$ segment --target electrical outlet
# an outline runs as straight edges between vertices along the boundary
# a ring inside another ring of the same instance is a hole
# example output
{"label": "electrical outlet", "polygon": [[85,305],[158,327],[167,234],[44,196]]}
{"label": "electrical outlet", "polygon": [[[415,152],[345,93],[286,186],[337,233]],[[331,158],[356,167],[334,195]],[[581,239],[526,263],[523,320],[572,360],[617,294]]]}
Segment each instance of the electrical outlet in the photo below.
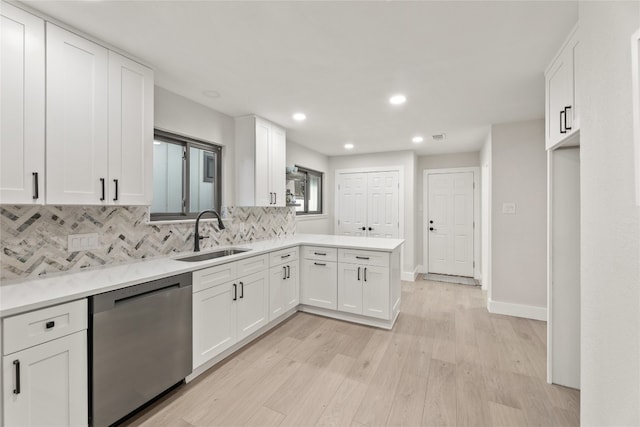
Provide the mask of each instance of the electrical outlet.
{"label": "electrical outlet", "polygon": [[68,235],[68,252],[73,252],[96,249],[99,247],[98,234],[96,233],[88,233],[86,234],[78,234]]}

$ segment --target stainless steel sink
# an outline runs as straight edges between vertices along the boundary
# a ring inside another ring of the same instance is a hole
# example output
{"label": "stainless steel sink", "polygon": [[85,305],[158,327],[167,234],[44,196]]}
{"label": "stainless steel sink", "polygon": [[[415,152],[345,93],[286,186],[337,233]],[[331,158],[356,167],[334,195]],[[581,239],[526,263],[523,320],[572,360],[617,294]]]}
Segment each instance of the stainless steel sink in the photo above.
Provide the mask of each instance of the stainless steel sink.
{"label": "stainless steel sink", "polygon": [[213,259],[224,257],[245,252],[250,251],[250,249],[243,249],[233,248],[231,249],[225,249],[186,257],[182,258],[177,258],[178,261],[195,262]]}

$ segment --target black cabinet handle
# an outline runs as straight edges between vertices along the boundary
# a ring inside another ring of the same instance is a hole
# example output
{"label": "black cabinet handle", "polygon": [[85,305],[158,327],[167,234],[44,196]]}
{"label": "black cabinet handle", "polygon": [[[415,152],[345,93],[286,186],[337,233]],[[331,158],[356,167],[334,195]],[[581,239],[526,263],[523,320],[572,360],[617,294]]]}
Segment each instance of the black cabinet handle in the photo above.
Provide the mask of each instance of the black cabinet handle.
{"label": "black cabinet handle", "polygon": [[290,277],[290,266],[288,265],[286,266],[287,272],[287,276],[286,276],[288,280]]}
{"label": "black cabinet handle", "polygon": [[234,290],[234,294],[233,301],[236,301],[237,299],[237,286],[234,282],[233,286]]}
{"label": "black cabinet handle", "polygon": [[15,387],[13,391],[13,394],[20,394],[20,364],[19,360],[14,360],[13,363],[15,370]]}
{"label": "black cabinet handle", "polygon": [[39,198],[39,191],[38,174],[37,172],[33,172],[32,174],[33,178],[33,197],[31,197],[35,200]]}
{"label": "black cabinet handle", "polygon": [[286,267],[286,266],[281,267],[283,268],[283,279],[286,279],[287,278]]}
{"label": "black cabinet handle", "polygon": [[324,263],[320,263],[314,262],[314,265],[321,266],[326,266],[326,264]]}
{"label": "black cabinet handle", "polygon": [[118,179],[114,179],[115,189],[115,196],[113,200],[114,201],[118,201]]}
{"label": "black cabinet handle", "polygon": [[274,193],[274,204],[277,204],[277,193]]}
{"label": "black cabinet handle", "polygon": [[563,127],[564,122],[565,124],[566,118],[566,110],[562,110],[561,112],[560,110],[560,133],[562,134],[566,133],[566,131]]}
{"label": "black cabinet handle", "polygon": [[354,258],[363,260],[367,260],[371,259],[369,257],[357,256]]}
{"label": "black cabinet handle", "polygon": [[327,254],[328,253],[320,252],[314,252],[315,256],[316,255],[326,256]]}
{"label": "black cabinet handle", "polygon": [[357,278],[358,281],[360,281],[360,273],[361,267],[358,267]]}
{"label": "black cabinet handle", "polygon": [[47,322],[46,323],[46,329],[50,329],[54,327],[55,325],[55,321],[49,321]]}
{"label": "black cabinet handle", "polygon": [[367,279],[367,269],[365,266],[364,271],[364,280],[366,283]]}
{"label": "black cabinet handle", "polygon": [[571,130],[572,128],[571,126],[567,126],[567,117],[570,111],[566,111],[569,110],[571,110],[572,107],[570,106],[566,106],[564,110],[565,114],[564,115],[564,126],[565,130]]}
{"label": "black cabinet handle", "polygon": [[101,196],[100,201],[104,201],[105,199],[105,178],[100,178],[101,184],[101,191],[102,195]]}
{"label": "black cabinet handle", "polygon": [[285,254],[287,255],[283,255],[282,254],[281,259],[283,259],[287,258],[291,256],[291,254]]}
{"label": "black cabinet handle", "polygon": [[239,282],[241,286],[241,291],[240,298],[243,299],[244,295],[244,284],[243,282]]}

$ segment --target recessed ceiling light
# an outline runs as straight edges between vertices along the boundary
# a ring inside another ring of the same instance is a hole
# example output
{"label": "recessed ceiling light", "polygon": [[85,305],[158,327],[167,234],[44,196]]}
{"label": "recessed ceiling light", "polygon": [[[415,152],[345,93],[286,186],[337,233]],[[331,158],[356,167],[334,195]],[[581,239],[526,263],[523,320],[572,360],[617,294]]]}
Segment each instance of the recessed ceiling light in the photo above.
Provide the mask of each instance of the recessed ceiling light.
{"label": "recessed ceiling light", "polygon": [[354,148],[354,144],[350,143],[348,143],[344,145],[345,150],[346,149],[350,149],[349,150]]}
{"label": "recessed ceiling light", "polygon": [[404,95],[398,94],[393,96],[389,99],[389,102],[394,105],[398,105],[402,104],[406,102],[406,98]]}
{"label": "recessed ceiling light", "polygon": [[296,113],[293,115],[293,119],[297,121],[302,121],[306,119],[306,115],[303,113]]}
{"label": "recessed ceiling light", "polygon": [[421,136],[416,136],[412,138],[412,142],[415,143],[420,143],[424,141],[424,138]]}
{"label": "recessed ceiling light", "polygon": [[205,96],[209,98],[218,98],[222,95],[217,91],[213,90],[205,90],[201,93]]}

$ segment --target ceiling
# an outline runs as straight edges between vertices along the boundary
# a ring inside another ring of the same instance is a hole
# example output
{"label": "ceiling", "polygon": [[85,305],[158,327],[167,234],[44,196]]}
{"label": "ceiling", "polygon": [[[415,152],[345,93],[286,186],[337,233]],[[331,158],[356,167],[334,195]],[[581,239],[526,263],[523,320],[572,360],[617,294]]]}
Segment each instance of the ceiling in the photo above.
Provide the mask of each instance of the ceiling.
{"label": "ceiling", "polygon": [[[479,150],[492,124],[540,118],[544,116],[544,70],[577,20],[577,3],[564,1],[376,2],[308,2],[120,1],[24,1],[32,7],[134,55],[155,68],[156,84],[233,117],[254,113],[286,127],[288,139],[327,155],[337,155],[414,149],[420,155]],[[396,93],[406,94],[406,104],[393,106],[387,100]],[[297,123],[291,115],[303,111],[308,119]],[[433,142],[430,135],[446,133],[445,141]],[[410,141],[414,135],[422,135],[426,141],[417,145]],[[206,97],[203,91],[217,91],[220,97]],[[356,146],[349,152],[342,147],[349,141]]]}

